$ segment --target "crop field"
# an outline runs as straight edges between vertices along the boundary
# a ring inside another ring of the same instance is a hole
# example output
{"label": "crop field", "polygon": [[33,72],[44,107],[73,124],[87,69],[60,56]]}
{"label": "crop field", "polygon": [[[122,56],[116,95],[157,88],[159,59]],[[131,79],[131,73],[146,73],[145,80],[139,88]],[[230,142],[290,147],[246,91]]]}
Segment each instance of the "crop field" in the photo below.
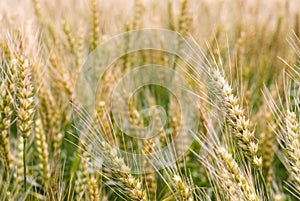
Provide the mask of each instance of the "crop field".
{"label": "crop field", "polygon": [[0,0],[0,201],[221,201],[296,201],[300,199],[300,0],[136,0],[52,0]]}

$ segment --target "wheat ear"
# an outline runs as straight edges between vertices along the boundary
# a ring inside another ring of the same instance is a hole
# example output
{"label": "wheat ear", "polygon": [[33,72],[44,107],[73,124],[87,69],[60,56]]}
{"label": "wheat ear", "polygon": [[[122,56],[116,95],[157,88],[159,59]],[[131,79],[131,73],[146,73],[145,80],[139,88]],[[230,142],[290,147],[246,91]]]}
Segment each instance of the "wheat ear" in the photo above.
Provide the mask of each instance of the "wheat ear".
{"label": "wheat ear", "polygon": [[92,14],[91,23],[91,28],[92,26],[91,34],[91,51],[97,48],[97,47],[99,43],[100,26],[99,25],[99,12],[97,0],[91,0],[91,16]]}
{"label": "wheat ear", "polygon": [[300,143],[299,124],[295,113],[288,110],[285,118],[287,138],[285,142],[285,148],[288,154],[288,159],[291,169],[291,174],[294,182],[294,186],[300,193]]}
{"label": "wheat ear", "polygon": [[44,184],[45,188],[48,184],[50,177],[50,170],[48,158],[49,156],[48,150],[48,146],[46,140],[45,134],[43,128],[42,121],[38,118],[35,122],[35,131],[36,143],[39,160],[40,161],[39,168],[41,172],[43,186]]}
{"label": "wheat ear", "polygon": [[234,130],[235,138],[239,146],[245,153],[248,158],[254,166],[254,167],[259,168],[262,166],[262,158],[258,156],[258,144],[255,140],[254,131],[250,127],[250,120],[246,118],[246,117],[242,108],[238,103],[238,99],[233,93],[232,87],[229,84],[225,78],[221,75],[220,71],[217,69],[212,71],[212,77],[215,85],[220,92],[220,96],[223,102],[226,112],[226,117],[228,122]]}
{"label": "wheat ear", "polygon": [[[19,146],[19,150],[21,154],[22,151],[23,157],[23,170],[24,168],[23,175],[24,189],[26,193],[26,140],[30,135],[33,122],[34,111],[34,107],[33,103],[34,99],[33,87],[31,81],[31,67],[27,59],[20,58],[18,68],[17,96],[17,104],[18,102],[17,111],[17,125],[18,131],[21,137],[21,140]],[[21,143],[23,145],[21,148]]]}
{"label": "wheat ear", "polygon": [[102,144],[104,152],[103,154],[106,158],[107,160],[113,168],[113,175],[114,173],[116,179],[123,184],[131,200],[140,201],[146,201],[148,200],[146,192],[143,188],[141,182],[130,173],[130,168],[125,164],[124,159],[118,156],[118,154],[117,150],[110,145],[104,141],[103,140]]}
{"label": "wheat ear", "polygon": [[239,168],[238,164],[236,162],[233,158],[231,154],[223,147],[219,147],[217,148],[216,149],[216,154],[217,154],[224,165],[225,170],[229,172],[229,178],[230,178],[236,182],[233,183],[235,183],[239,186],[242,191],[243,196],[245,200],[252,201],[257,201],[259,200],[257,195],[256,194],[254,186],[250,184],[250,183],[244,175]]}
{"label": "wheat ear", "polygon": [[9,172],[12,169],[13,161],[12,155],[10,150],[9,139],[10,124],[11,124],[12,109],[11,107],[13,102],[12,95],[13,92],[10,88],[11,84],[9,84],[7,73],[2,72],[2,77],[3,81],[0,85],[0,145],[3,152],[5,164],[6,167]]}
{"label": "wheat ear", "polygon": [[195,199],[193,199],[191,190],[187,184],[183,182],[181,177],[180,176],[175,174],[173,177],[173,179],[176,189],[179,193],[183,199],[185,201],[192,201]]}

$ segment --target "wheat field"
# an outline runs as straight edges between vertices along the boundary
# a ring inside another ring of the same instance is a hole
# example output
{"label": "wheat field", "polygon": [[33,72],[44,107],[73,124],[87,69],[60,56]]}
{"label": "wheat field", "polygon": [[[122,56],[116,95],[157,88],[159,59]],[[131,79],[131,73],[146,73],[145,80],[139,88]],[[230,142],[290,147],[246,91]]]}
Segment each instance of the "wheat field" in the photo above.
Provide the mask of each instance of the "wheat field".
{"label": "wheat field", "polygon": [[215,201],[300,201],[300,0],[168,0],[162,1],[140,0],[81,0],[50,1],[42,0],[0,0],[0,201],[34,200],[141,201]]}

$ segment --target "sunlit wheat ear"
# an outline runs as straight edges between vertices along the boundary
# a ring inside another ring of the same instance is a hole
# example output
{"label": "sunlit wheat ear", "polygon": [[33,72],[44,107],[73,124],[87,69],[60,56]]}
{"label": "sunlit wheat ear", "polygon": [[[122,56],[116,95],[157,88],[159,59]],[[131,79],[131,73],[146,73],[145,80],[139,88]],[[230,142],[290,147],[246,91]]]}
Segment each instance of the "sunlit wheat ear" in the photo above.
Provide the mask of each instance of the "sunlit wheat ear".
{"label": "sunlit wheat ear", "polygon": [[286,135],[285,142],[285,148],[288,154],[288,160],[290,167],[291,172],[290,173],[294,182],[293,185],[297,190],[299,193],[300,191],[300,140],[299,125],[299,121],[295,113],[288,110],[285,117],[286,131],[287,137]]}
{"label": "sunlit wheat ear", "polygon": [[8,68],[8,72],[5,72],[5,65],[8,65],[4,63],[3,64],[2,69],[0,72],[0,78],[2,81],[0,85],[0,143],[1,149],[3,152],[4,162],[5,167],[7,167],[8,172],[12,169],[13,165],[13,160],[12,155],[10,150],[9,137],[11,122],[12,115],[13,95],[14,91],[10,89],[12,85],[10,79],[9,81],[8,73],[10,73]]}
{"label": "sunlit wheat ear", "polygon": [[143,9],[142,1],[140,0],[134,0],[134,6],[133,10],[134,10],[133,14],[134,14],[132,21],[132,24],[130,28],[132,30],[136,30],[141,28],[141,23],[142,23],[141,21]]}
{"label": "sunlit wheat ear", "polygon": [[45,89],[44,90],[43,85],[39,91],[40,108],[40,112],[42,119],[42,123],[47,134],[50,133],[48,145],[52,151],[51,154],[55,160],[59,159],[59,158],[61,151],[61,146],[63,139],[63,132],[61,128],[61,127],[63,116],[60,112],[61,112],[59,108],[58,107],[57,103],[54,102],[54,98],[52,94],[49,89]]}
{"label": "sunlit wheat ear", "polygon": [[110,124],[110,120],[106,111],[105,110],[106,103],[103,101],[99,101],[99,103],[96,110],[96,120],[95,118],[96,128],[97,126],[105,137],[106,140],[111,143],[114,143],[113,138],[114,137],[112,131],[111,125]]}
{"label": "sunlit wheat ear", "polygon": [[81,200],[85,198],[85,196],[86,192],[89,187],[88,185],[89,181],[88,166],[88,157],[89,159],[88,153],[82,148],[84,147],[80,147],[82,145],[79,145],[79,153],[81,158],[78,169],[76,173],[75,190],[76,196],[76,200]]}
{"label": "sunlit wheat ear", "polygon": [[49,84],[45,83],[48,81],[46,79],[40,78],[42,79],[38,79],[40,83],[42,83],[37,92],[37,96],[39,100],[39,105],[38,105],[40,117],[42,122],[45,133],[47,133],[51,134],[49,137],[48,145],[52,151],[53,158],[58,159],[58,158],[60,151],[60,147],[62,140],[63,136],[62,134],[61,127],[62,115],[60,114],[60,110],[59,110],[57,101],[54,99],[53,94],[50,88]]}
{"label": "sunlit wheat ear", "polygon": [[11,175],[5,176],[7,175],[3,172],[6,170],[2,169],[0,172],[0,184],[1,188],[0,195],[0,200],[11,201],[18,200],[19,198],[19,194],[21,186],[19,185],[17,185],[17,183],[13,177],[13,175]]}
{"label": "sunlit wheat ear", "polygon": [[[34,97],[33,87],[31,81],[31,67],[28,60],[21,57],[18,62],[17,83],[17,102],[16,106],[17,116],[17,127],[20,138],[19,137],[20,141],[18,147],[18,156],[17,160],[18,160],[16,176],[18,181],[20,182],[23,175],[24,188],[25,192],[27,190],[26,177],[26,142],[27,138],[31,135],[31,131],[33,122],[34,110]],[[23,168],[23,174],[21,174],[21,168]]]}
{"label": "sunlit wheat ear", "polygon": [[92,164],[89,153],[86,148],[85,140],[85,136],[84,135],[79,139],[78,152],[78,153],[80,157],[80,161],[78,169],[76,173],[75,190],[76,196],[76,200],[81,200],[88,197],[91,201],[96,201],[100,199],[99,186],[102,186],[102,184],[98,184],[97,179],[97,173],[102,174],[102,164],[99,163],[97,168],[97,172],[89,173],[89,169]]}
{"label": "sunlit wheat ear", "polygon": [[[124,189],[132,200],[138,200],[143,201],[148,200],[147,197],[146,191],[143,189],[141,181],[140,181],[136,178],[130,173],[130,169],[125,163],[124,159],[118,156],[118,151],[114,148],[104,141],[102,143],[104,153],[106,156],[106,160],[109,160],[110,165],[114,168],[116,168],[117,169],[113,170],[114,178],[118,180],[124,185],[125,189]],[[116,171],[116,170],[120,170],[121,171]]]}
{"label": "sunlit wheat ear", "polygon": [[76,56],[77,46],[75,42],[75,37],[74,39],[73,33],[69,24],[65,19],[62,23],[64,33],[65,33],[67,40],[70,50],[71,53]]}
{"label": "sunlit wheat ear", "polygon": [[230,153],[223,147],[219,146],[220,147],[216,147],[212,154],[214,154],[210,160],[208,156],[205,160],[201,161],[206,166],[208,172],[208,176],[211,182],[214,192],[219,199],[220,200],[259,200],[259,196],[256,193],[253,181],[249,178],[251,174],[245,174]]}
{"label": "sunlit wheat ear", "polygon": [[265,180],[268,187],[269,188],[271,184],[273,178],[272,165],[274,159],[276,144],[276,135],[274,131],[276,127],[276,122],[275,124],[274,118],[271,111],[267,108],[266,109],[265,105],[267,106],[267,104],[265,104],[262,108],[262,113],[257,117],[259,118],[263,118],[266,120],[261,122],[265,123],[263,127],[261,134],[260,133],[259,149],[262,154],[263,163],[262,164],[262,169]]}
{"label": "sunlit wheat ear", "polygon": [[227,142],[228,146],[221,141],[220,136],[216,131],[216,127],[217,126],[208,121],[206,131],[207,129],[207,135],[199,134],[194,134],[196,141],[200,143],[201,147],[200,153],[192,152],[196,155],[200,162],[205,168],[207,172],[208,177],[212,186],[214,194],[218,199],[216,200],[262,200],[261,195],[259,194],[261,190],[260,187],[255,186],[255,178],[253,178],[251,170],[245,161],[245,159],[241,155],[243,150],[237,150],[234,156],[229,152],[229,148],[227,146],[231,148],[233,146],[232,141]]}
{"label": "sunlit wheat ear", "polygon": [[[243,150],[245,156],[254,167],[259,169],[262,165],[262,158],[258,154],[258,143],[255,137],[254,132],[250,125],[253,125],[247,117],[243,108],[239,103],[241,102],[239,96],[234,94],[233,89],[225,77],[223,73],[224,68],[220,53],[219,51],[216,57],[208,44],[209,54],[205,53],[201,48],[197,47],[197,42],[193,41],[185,41],[189,43],[187,50],[183,50],[183,54],[188,54],[188,50],[191,49],[195,53],[195,57],[192,58],[190,62],[191,63],[190,68],[191,72],[197,76],[190,76],[197,84],[201,85],[204,83],[209,87],[210,92],[216,100],[210,100],[211,106],[220,110],[224,112],[227,122],[233,130],[233,136],[237,144],[239,149]],[[221,108],[213,101],[220,100],[221,102]],[[217,121],[223,116],[218,113],[215,117]],[[200,98],[203,94],[199,94]]]}
{"label": "sunlit wheat ear", "polygon": [[[86,149],[86,147],[84,147],[84,138],[80,138],[79,141],[78,149],[78,153],[80,158],[80,161],[78,169],[76,173],[75,190],[76,196],[76,200],[80,200],[88,197],[92,200],[94,200],[98,199],[98,187],[95,182],[96,182],[96,179],[94,174],[90,174],[88,169],[90,168],[91,160],[90,161],[90,156]],[[98,169],[100,172],[101,168],[99,165]]]}
{"label": "sunlit wheat ear", "polygon": [[99,20],[99,7],[98,0],[92,0],[90,1],[91,11],[91,41],[90,51],[92,51],[98,47],[100,41],[99,40],[100,33]]}
{"label": "sunlit wheat ear", "polygon": [[89,199],[92,201],[98,201],[100,200],[98,186],[98,182],[95,176],[93,174],[90,178],[89,185]]}
{"label": "sunlit wheat ear", "polygon": [[39,21],[40,19],[41,21],[41,8],[39,0],[32,0],[32,2],[34,9],[35,14]]}
{"label": "sunlit wheat ear", "polygon": [[40,163],[39,164],[40,174],[42,178],[41,180],[44,187],[47,187],[50,177],[50,169],[49,158],[48,145],[46,141],[46,138],[41,119],[37,118],[39,119],[35,120],[35,134],[37,150]]}
{"label": "sunlit wheat ear", "polygon": [[[181,173],[181,171],[178,164],[172,164],[174,165],[169,165],[165,167],[162,170],[164,171],[158,170],[156,170],[162,180],[163,180],[167,187],[170,192],[170,193],[166,192],[164,197],[163,200],[178,200],[191,201],[195,200],[194,198],[194,194],[195,188],[192,179],[188,177],[188,175]],[[161,161],[164,165],[167,162]],[[162,193],[159,190],[158,193]]]}
{"label": "sunlit wheat ear", "polygon": [[270,92],[265,88],[264,95],[266,100],[268,100],[269,107],[271,108],[278,127],[275,131],[277,136],[277,140],[283,150],[283,154],[279,155],[279,157],[282,162],[286,167],[291,177],[291,181],[287,185],[286,187],[295,197],[300,198],[300,143],[299,122],[299,116],[296,115],[299,113],[299,105],[300,101],[299,96],[300,92],[298,84],[292,85],[291,84],[290,80],[286,80],[285,87],[285,98],[273,99]]}
{"label": "sunlit wheat ear", "polygon": [[[148,166],[152,167],[160,176],[164,181],[168,187],[171,192],[171,194],[163,199],[167,200],[170,199],[172,200],[175,199],[190,201],[194,201],[194,195],[193,197],[194,191],[193,186],[187,178],[181,173],[179,168],[178,168],[177,164],[173,164],[170,166],[167,161],[163,161],[162,157],[153,159],[157,162],[158,160],[163,169],[162,174],[159,174],[160,170],[155,167],[155,165],[150,162],[149,162]],[[148,191],[149,193],[153,193],[153,192],[149,187],[151,187],[151,183],[148,187]],[[155,148],[154,147],[153,152],[160,151],[160,148]],[[153,191],[156,193],[160,193],[159,189],[158,191]],[[173,155],[173,156],[170,157],[176,157],[176,156],[171,153],[169,154]],[[155,175],[150,173],[150,177]],[[148,182],[153,182],[153,181],[148,180]],[[154,182],[158,182],[155,180]],[[155,183],[155,187],[156,187],[156,183]]]}
{"label": "sunlit wheat ear", "polygon": [[218,156],[219,156],[224,166],[226,172],[227,170],[229,174],[228,173],[229,179],[231,175],[231,178],[240,188],[242,192],[244,200],[245,199],[251,201],[257,201],[259,200],[257,195],[256,194],[255,190],[254,185],[251,185],[249,181],[243,174],[239,168],[238,164],[236,162],[233,158],[231,154],[229,154],[227,150],[223,147],[217,147],[215,151],[217,155]]}
{"label": "sunlit wheat ear", "polygon": [[76,81],[80,73],[80,71],[84,61],[85,61],[85,46],[86,48],[85,40],[85,36],[84,27],[81,26],[79,29],[76,39],[77,43],[76,44],[77,46],[75,56],[75,65],[74,72],[72,72],[72,78],[71,83],[75,86]]}
{"label": "sunlit wheat ear", "polygon": [[214,69],[216,70],[212,70],[212,75],[213,81],[219,93],[220,97],[223,102],[224,108],[225,108],[226,116],[228,122],[234,130],[234,135],[240,148],[243,150],[248,158],[255,167],[260,168],[262,164],[262,160],[261,157],[258,157],[258,144],[255,139],[254,132],[250,127],[250,120],[245,116],[243,108],[238,104],[239,101],[237,97],[233,94],[233,90],[231,86],[230,86],[228,82],[218,69]]}
{"label": "sunlit wheat ear", "polygon": [[180,12],[178,22],[178,29],[177,27],[178,32],[184,36],[186,36],[187,35],[190,28],[191,28],[192,20],[191,13],[189,12],[188,3],[190,1],[186,0],[182,0],[181,3],[180,8]]}
{"label": "sunlit wheat ear", "polygon": [[[165,194],[162,200],[178,200],[191,201],[195,200],[194,197],[195,189],[192,178],[188,177],[188,173],[183,173],[179,166],[180,163],[177,155],[176,144],[174,143],[174,139],[168,140],[168,139],[164,139],[167,146],[171,146],[167,153],[163,153],[168,155],[168,158],[173,158],[169,161],[166,161],[166,157],[160,154],[164,152],[165,147],[157,146],[153,146],[152,152],[154,155],[152,160],[147,160],[149,164],[155,171],[163,181],[167,187],[168,192],[163,193]],[[158,194],[162,192],[157,189]],[[170,161],[175,161],[171,164]],[[147,154],[145,157],[148,159]],[[157,167],[163,167],[161,169]],[[164,135],[165,138],[167,137]]]}
{"label": "sunlit wheat ear", "polygon": [[74,191],[76,195],[74,199],[78,201],[84,199],[84,197],[86,190],[86,181],[83,173],[79,170],[76,173],[76,178]]}
{"label": "sunlit wheat ear", "polygon": [[21,136],[25,138],[28,138],[31,133],[31,128],[33,123],[34,107],[34,97],[33,87],[31,81],[31,67],[28,60],[27,59],[21,58],[19,62],[18,69],[17,95],[17,115],[18,119],[17,120],[17,124],[18,130]]}
{"label": "sunlit wheat ear", "polygon": [[176,189],[180,195],[181,195],[184,200],[188,201],[192,201],[194,200],[193,197],[190,187],[185,183],[184,182],[181,177],[181,176],[175,174],[173,177],[173,181],[176,187]]}
{"label": "sunlit wheat ear", "polygon": [[106,137],[102,134],[100,130],[95,129],[95,124],[93,120],[87,115],[82,112],[78,111],[76,112],[80,115],[81,121],[87,129],[84,131],[85,133],[83,136],[84,139],[83,144],[84,149],[86,149],[92,163],[102,163],[98,160],[103,159],[108,170],[112,171],[112,176],[101,171],[97,172],[105,177],[110,179],[118,183],[118,187],[117,191],[119,191],[127,197],[132,200],[141,201],[147,201],[148,199],[146,191],[143,186],[141,181],[133,175],[131,174],[131,170],[129,166],[125,163],[125,159],[121,156],[118,149],[111,144],[106,141]]}
{"label": "sunlit wheat ear", "polygon": [[69,101],[72,102],[74,99],[74,89],[71,82],[70,76],[62,62],[59,61],[58,57],[54,54],[53,53],[50,57],[49,62],[50,60],[51,66],[50,70],[53,74],[53,79],[56,81],[60,88],[61,87],[62,87],[66,94]]}
{"label": "sunlit wheat ear", "polygon": [[[143,177],[143,181],[147,187],[147,189],[149,193],[149,198],[152,199],[155,197],[157,189],[157,180],[154,172],[152,171],[154,170],[151,163],[146,159],[144,159],[143,162],[143,170],[146,172]],[[143,143],[145,147],[143,147],[142,153],[145,154],[150,154],[154,152],[155,150],[155,144],[153,140],[154,139],[145,139]]]}

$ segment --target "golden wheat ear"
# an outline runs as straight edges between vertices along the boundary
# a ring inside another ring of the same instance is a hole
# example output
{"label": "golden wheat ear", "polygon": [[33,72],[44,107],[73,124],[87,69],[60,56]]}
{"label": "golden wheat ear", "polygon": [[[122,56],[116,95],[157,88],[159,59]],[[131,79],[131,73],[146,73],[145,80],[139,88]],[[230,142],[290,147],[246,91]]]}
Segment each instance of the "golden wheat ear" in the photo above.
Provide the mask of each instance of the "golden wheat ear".
{"label": "golden wheat ear", "polygon": [[281,146],[282,150],[279,150],[277,154],[280,159],[287,170],[290,177],[285,186],[283,186],[297,198],[300,198],[300,190],[299,157],[298,157],[300,145],[299,120],[299,102],[300,104],[299,95],[300,92],[298,84],[289,79],[285,80],[285,88],[284,92],[285,97],[278,97],[274,98],[269,90],[265,89],[264,94],[265,98],[268,102],[270,108],[272,112],[277,126],[273,129],[276,134],[276,138],[279,145]]}
{"label": "golden wheat ear", "polygon": [[35,121],[35,141],[37,149],[39,160],[40,161],[39,166],[42,184],[45,187],[47,187],[49,183],[50,179],[50,167],[49,158],[48,145],[46,141],[46,138],[42,123],[41,119],[39,118],[38,117]]}
{"label": "golden wheat ear", "polygon": [[0,88],[0,142],[1,150],[3,151],[4,165],[9,173],[12,170],[13,166],[13,157],[10,148],[9,135],[12,122],[12,114],[13,112],[12,107],[14,103],[14,84],[12,80],[9,78],[13,77],[8,75],[11,75],[10,69],[11,67],[12,69],[12,64],[3,63],[1,66],[0,77],[1,81]]}

